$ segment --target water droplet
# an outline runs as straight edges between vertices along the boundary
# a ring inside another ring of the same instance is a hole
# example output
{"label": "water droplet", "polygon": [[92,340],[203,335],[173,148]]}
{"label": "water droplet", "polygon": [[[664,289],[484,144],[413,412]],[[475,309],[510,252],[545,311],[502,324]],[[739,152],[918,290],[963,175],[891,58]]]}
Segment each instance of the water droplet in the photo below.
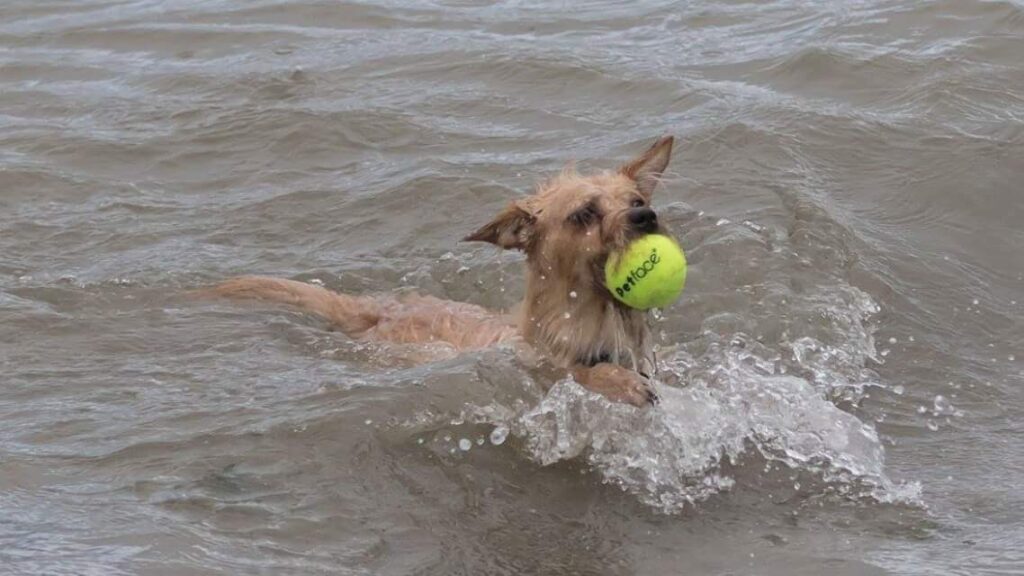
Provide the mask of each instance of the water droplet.
{"label": "water droplet", "polygon": [[913,336],[909,336],[908,340],[911,342],[915,342],[915,337]]}
{"label": "water droplet", "polygon": [[366,419],[364,423],[368,426],[371,425],[372,425],[373,422],[372,419]]}
{"label": "water droplet", "polygon": [[1008,361],[1012,361],[1011,362],[1015,361],[1015,356],[1011,354],[1007,357]]}
{"label": "water droplet", "polygon": [[898,395],[903,395],[905,391],[905,389],[903,385],[898,385],[893,388],[893,392]]}
{"label": "water droplet", "polygon": [[976,306],[979,305],[980,302],[979,299],[973,299],[972,302],[972,304]]}
{"label": "water droplet", "polygon": [[923,414],[927,412],[927,408],[924,406],[922,405],[918,407],[917,412],[919,414]]}
{"label": "water droplet", "polygon": [[570,298],[575,299],[579,296],[578,295],[576,291],[570,291],[569,296]]}
{"label": "water droplet", "polygon": [[509,433],[509,429],[502,425],[497,425],[492,431],[490,435],[490,440],[491,444],[496,445],[500,445],[504,443]]}
{"label": "water droplet", "polygon": [[935,396],[933,402],[933,413],[937,415],[945,413],[951,410],[951,406],[948,400],[944,396],[940,394]]}
{"label": "water droplet", "polygon": [[881,350],[880,354],[882,357],[886,357],[890,354],[890,350],[888,349],[885,349]]}
{"label": "water droplet", "polygon": [[460,450],[464,451],[468,451],[472,448],[472,443],[469,439],[463,438],[459,440],[458,446]]}
{"label": "water droplet", "polygon": [[481,436],[480,438],[479,436],[476,442],[477,445],[483,445],[485,441],[483,437]]}
{"label": "water droplet", "polygon": [[717,221],[715,225],[717,226],[721,226],[727,224],[731,223],[730,222],[727,218],[722,218]]}
{"label": "water droplet", "polygon": [[450,442],[452,438],[451,435],[445,435],[444,437],[444,441],[446,442]]}
{"label": "water droplet", "polygon": [[938,430],[939,428],[938,424],[932,420],[928,420],[926,423],[927,428],[933,432]]}
{"label": "water droplet", "polygon": [[571,314],[569,312],[565,312],[563,316],[565,319],[569,319],[571,318]]}
{"label": "water droplet", "polygon": [[898,342],[897,338],[893,337],[890,337],[887,341],[891,344],[895,344]]}

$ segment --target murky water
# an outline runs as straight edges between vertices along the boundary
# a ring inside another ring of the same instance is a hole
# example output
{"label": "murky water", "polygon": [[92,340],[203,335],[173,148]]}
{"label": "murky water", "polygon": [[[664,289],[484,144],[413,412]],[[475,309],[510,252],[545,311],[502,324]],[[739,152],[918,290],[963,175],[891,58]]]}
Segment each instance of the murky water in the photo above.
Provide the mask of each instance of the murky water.
{"label": "murky water", "polygon": [[[1012,1],[710,2],[450,2],[9,0],[0,5],[0,574],[807,574],[1024,574],[1024,225],[1024,5]],[[182,292],[239,273],[280,274],[358,293],[409,289],[498,308],[513,306],[522,288],[518,257],[456,240],[569,159],[610,168],[666,132],[680,138],[670,177],[655,203],[688,252],[692,267],[685,297],[657,319],[664,403],[647,413],[612,405],[561,382],[543,399],[538,374],[501,349],[415,366],[398,351],[353,342],[310,317],[282,308],[185,300]]]}

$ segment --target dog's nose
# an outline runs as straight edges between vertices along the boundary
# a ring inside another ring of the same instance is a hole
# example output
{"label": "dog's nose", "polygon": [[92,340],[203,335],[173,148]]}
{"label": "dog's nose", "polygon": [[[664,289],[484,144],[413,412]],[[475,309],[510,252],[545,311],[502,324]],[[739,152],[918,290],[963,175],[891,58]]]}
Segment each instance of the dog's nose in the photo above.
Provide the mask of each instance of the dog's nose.
{"label": "dog's nose", "polygon": [[658,226],[657,221],[657,216],[654,210],[648,207],[639,207],[630,209],[627,214],[628,220],[633,227],[638,230],[647,233],[655,232]]}

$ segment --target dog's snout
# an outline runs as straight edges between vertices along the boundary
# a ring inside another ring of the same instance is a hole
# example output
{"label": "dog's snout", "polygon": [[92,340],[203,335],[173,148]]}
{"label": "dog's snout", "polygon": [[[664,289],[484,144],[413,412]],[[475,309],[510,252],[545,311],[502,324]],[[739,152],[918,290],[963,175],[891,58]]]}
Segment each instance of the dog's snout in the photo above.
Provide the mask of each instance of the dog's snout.
{"label": "dog's snout", "polygon": [[658,225],[656,212],[647,206],[629,209],[627,216],[629,223],[636,229],[642,232],[649,233],[656,231]]}

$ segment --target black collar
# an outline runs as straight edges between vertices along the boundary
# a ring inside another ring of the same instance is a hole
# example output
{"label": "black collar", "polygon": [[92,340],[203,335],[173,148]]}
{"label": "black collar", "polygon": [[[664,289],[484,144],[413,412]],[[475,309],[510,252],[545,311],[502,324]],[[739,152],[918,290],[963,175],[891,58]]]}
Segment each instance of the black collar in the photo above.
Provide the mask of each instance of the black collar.
{"label": "black collar", "polygon": [[597,354],[586,357],[580,359],[579,363],[589,367],[592,367],[600,363],[604,363],[611,362],[611,354],[606,351],[602,351]]}

